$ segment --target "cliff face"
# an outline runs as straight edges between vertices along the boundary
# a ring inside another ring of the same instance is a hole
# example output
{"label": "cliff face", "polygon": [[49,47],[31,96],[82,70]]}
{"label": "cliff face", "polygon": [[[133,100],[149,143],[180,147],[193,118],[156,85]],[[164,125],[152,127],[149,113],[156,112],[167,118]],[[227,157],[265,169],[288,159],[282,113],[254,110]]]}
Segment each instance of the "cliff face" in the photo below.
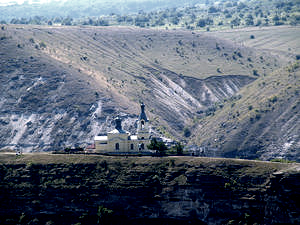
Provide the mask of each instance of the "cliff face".
{"label": "cliff face", "polygon": [[300,164],[286,164],[224,159],[177,157],[155,158],[151,157],[131,158],[120,158],[96,156],[56,155],[45,155],[26,155],[16,159],[14,155],[2,155],[0,167],[1,183],[0,220],[1,224],[29,223],[34,224],[48,223],[61,224],[74,224],[79,222],[83,224],[151,224],[181,224],[187,222],[194,224],[237,224],[241,222],[251,224],[294,224],[299,223],[300,206],[297,200],[300,196]]}

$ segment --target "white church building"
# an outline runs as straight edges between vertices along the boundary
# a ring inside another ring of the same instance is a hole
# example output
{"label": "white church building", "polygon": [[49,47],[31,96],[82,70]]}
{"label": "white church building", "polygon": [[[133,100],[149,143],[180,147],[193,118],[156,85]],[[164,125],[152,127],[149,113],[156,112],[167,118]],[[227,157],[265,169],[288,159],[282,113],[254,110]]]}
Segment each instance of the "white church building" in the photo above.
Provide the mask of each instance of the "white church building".
{"label": "white church building", "polygon": [[122,129],[122,123],[121,118],[117,117],[115,120],[115,129],[109,132],[108,132],[106,136],[97,136],[94,138],[95,150],[98,153],[124,154],[148,153],[153,152],[146,147],[150,142],[150,132],[149,121],[146,115],[145,110],[145,106],[142,102],[141,107],[141,112],[138,119],[137,126],[137,131],[136,135],[132,135],[128,132]]}

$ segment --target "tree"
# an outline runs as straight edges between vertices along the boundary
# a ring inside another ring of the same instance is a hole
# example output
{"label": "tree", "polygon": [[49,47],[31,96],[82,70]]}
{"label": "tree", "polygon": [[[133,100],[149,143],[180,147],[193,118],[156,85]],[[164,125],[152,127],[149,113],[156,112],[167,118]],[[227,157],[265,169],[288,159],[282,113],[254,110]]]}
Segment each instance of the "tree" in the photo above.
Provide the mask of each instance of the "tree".
{"label": "tree", "polygon": [[217,13],[219,11],[216,7],[212,6],[208,9],[209,14],[210,13]]}
{"label": "tree", "polygon": [[206,19],[199,19],[198,23],[197,21],[197,26],[200,27],[205,27],[206,25]]}
{"label": "tree", "polygon": [[189,128],[185,127],[183,133],[184,131],[184,136],[186,137],[190,137],[191,135],[191,130],[190,132]]}
{"label": "tree", "polygon": [[98,210],[97,214],[98,218],[97,224],[106,224],[111,216],[113,212],[113,210],[106,208],[102,206],[100,206],[99,205]]}
{"label": "tree", "polygon": [[159,154],[160,155],[165,155],[166,150],[168,150],[168,148],[163,141],[157,141],[157,139],[155,138],[153,138],[150,143],[151,144],[147,145],[148,149],[152,150],[156,150]]}
{"label": "tree", "polygon": [[240,24],[240,19],[238,18],[236,18],[231,21],[231,25],[235,26],[239,26]]}
{"label": "tree", "polygon": [[176,143],[175,148],[175,149],[177,153],[177,155],[182,155],[183,153],[183,148],[184,148],[182,144],[180,142]]}
{"label": "tree", "polygon": [[97,21],[96,20],[94,25],[97,26],[109,26],[109,22],[106,20],[101,18],[99,19]]}
{"label": "tree", "polygon": [[173,25],[178,25],[178,24],[180,20],[178,17],[172,17],[171,19],[171,23],[175,24]]}
{"label": "tree", "polygon": [[71,26],[72,24],[73,18],[72,18],[68,16],[67,18],[63,19],[62,24],[63,25]]}
{"label": "tree", "polygon": [[250,26],[254,25],[254,22],[253,17],[250,13],[246,18],[246,25]]}

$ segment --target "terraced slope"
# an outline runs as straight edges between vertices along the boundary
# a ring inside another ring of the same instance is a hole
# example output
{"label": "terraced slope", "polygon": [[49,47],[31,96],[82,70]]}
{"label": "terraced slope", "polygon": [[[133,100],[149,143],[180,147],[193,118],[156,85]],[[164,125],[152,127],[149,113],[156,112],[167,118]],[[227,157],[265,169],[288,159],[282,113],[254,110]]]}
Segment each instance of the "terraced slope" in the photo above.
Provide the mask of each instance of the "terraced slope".
{"label": "terraced slope", "polygon": [[90,143],[95,135],[110,129],[113,116],[120,114],[125,120],[125,129],[134,130],[135,116],[139,111],[138,102],[145,101],[151,122],[160,132],[169,133],[178,138],[182,138],[183,128],[189,125],[195,117],[216,102],[232,96],[242,87],[250,83],[259,76],[266,74],[281,66],[281,62],[268,54],[211,36],[207,33],[196,33],[188,31],[173,31],[110,27],[103,28],[95,27],[55,27],[33,26],[3,26],[0,31],[1,77],[0,109],[1,113],[1,147],[27,146],[29,150],[39,150],[86,143]]}
{"label": "terraced slope", "polygon": [[268,27],[261,27],[245,28],[233,30],[227,30],[216,32],[212,32],[211,34],[217,37],[232,41],[235,43],[248,47],[267,52],[275,57],[283,63],[288,63],[293,61],[300,52],[299,37],[299,26],[280,26],[282,27],[274,26]]}

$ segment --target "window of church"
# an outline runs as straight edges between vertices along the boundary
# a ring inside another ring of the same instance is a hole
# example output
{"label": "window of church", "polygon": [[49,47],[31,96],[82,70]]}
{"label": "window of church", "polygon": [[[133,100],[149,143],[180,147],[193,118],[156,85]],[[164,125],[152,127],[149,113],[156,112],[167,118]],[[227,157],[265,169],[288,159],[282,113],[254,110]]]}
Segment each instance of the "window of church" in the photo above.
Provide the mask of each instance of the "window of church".
{"label": "window of church", "polygon": [[141,137],[142,140],[144,140],[144,137]]}
{"label": "window of church", "polygon": [[143,151],[144,147],[144,144],[141,144],[141,148]]}
{"label": "window of church", "polygon": [[115,145],[115,149],[118,150],[119,150],[119,143],[116,143]]}
{"label": "window of church", "polygon": [[130,147],[131,150],[135,149],[134,148],[134,144],[131,144]]}

